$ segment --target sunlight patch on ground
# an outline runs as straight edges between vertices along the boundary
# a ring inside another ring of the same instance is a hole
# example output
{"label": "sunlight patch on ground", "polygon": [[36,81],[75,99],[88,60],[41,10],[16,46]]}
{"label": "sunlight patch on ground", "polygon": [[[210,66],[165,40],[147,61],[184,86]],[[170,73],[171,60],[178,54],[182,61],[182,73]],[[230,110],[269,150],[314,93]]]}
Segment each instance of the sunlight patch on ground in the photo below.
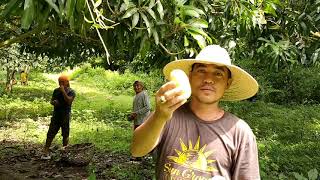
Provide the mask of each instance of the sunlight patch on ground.
{"label": "sunlight patch on ground", "polygon": [[63,72],[57,74],[53,74],[43,73],[43,75],[47,78],[51,80],[56,81],[58,80],[59,76],[63,74],[68,76],[70,77],[72,73],[78,69],[79,68],[75,68],[71,70],[70,69]]}
{"label": "sunlight patch on ground", "polygon": [[58,80],[59,76],[59,74],[51,74],[43,73],[43,76],[50,80],[54,81],[55,82]]}
{"label": "sunlight patch on ground", "polygon": [[10,140],[24,142],[36,142],[41,143],[45,140],[47,129],[48,131],[48,125],[50,121],[50,117],[43,117],[43,119],[41,120],[36,121],[32,119],[28,118],[24,119],[21,119],[18,121],[7,123],[6,122],[6,126],[0,128],[0,140]]}

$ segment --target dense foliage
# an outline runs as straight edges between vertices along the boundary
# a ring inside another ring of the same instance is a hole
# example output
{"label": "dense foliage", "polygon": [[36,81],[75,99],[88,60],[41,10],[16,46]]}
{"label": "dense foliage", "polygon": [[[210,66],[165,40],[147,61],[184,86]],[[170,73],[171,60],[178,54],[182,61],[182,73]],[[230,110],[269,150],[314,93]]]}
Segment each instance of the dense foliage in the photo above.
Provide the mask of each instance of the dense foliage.
{"label": "dense foliage", "polygon": [[[99,54],[103,53],[103,46],[98,42],[99,38],[105,45],[107,56],[111,55],[112,68],[116,69],[131,62],[144,70],[154,67],[161,67],[167,62],[176,58],[191,57],[207,44],[217,43],[228,48],[233,55],[235,60],[244,59],[266,64],[272,69],[276,70],[296,64],[310,65],[319,64],[319,38],[320,4],[320,0],[307,1],[287,0],[283,1],[275,0],[253,0],[241,1],[231,0],[215,1],[177,0],[173,1],[147,0],[132,1],[128,0],[120,0],[111,2],[99,0],[42,1],[38,0],[15,0],[11,1],[2,1],[2,7],[1,20],[4,31],[1,35],[3,40],[10,39],[1,43],[0,47],[16,42],[22,42],[25,48],[34,53],[51,55],[53,57],[71,58],[73,63],[83,61],[86,54]],[[27,36],[20,40],[15,40],[23,35]],[[105,64],[107,68],[111,65]]]}

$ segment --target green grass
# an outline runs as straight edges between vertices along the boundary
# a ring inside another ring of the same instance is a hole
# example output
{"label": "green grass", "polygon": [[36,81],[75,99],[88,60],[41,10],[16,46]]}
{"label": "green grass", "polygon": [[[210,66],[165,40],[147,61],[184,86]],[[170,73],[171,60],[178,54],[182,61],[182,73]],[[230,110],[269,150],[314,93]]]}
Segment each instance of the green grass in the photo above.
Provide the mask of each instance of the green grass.
{"label": "green grass", "polygon": [[[306,105],[284,106],[260,101],[254,102],[243,101],[231,103],[223,103],[225,109],[244,119],[252,128],[257,138],[259,150],[259,159],[262,179],[293,179],[295,171],[306,176],[308,171],[314,168],[320,170],[320,107],[316,105]],[[127,72],[123,75],[113,72],[86,67],[82,69],[77,69],[72,76],[71,87],[75,89],[77,95],[73,105],[70,140],[72,144],[79,143],[93,143],[98,150],[129,155],[129,148],[132,135],[132,123],[126,120],[126,115],[131,111],[133,93],[132,82],[138,79],[144,79],[149,88],[149,94],[154,105],[153,94],[163,81],[162,77],[150,76],[143,74],[138,75]],[[43,144],[45,140],[51,115],[52,107],[49,103],[53,89],[58,86],[55,81],[58,76],[38,73],[32,73],[30,77],[29,86],[15,85],[12,94],[0,96],[0,140],[15,140],[21,142],[30,142]],[[143,172],[137,167],[131,167],[127,169],[123,166],[119,165],[110,172],[110,177],[130,179],[140,177],[148,172]],[[53,143],[61,146],[61,136],[57,135]]]}

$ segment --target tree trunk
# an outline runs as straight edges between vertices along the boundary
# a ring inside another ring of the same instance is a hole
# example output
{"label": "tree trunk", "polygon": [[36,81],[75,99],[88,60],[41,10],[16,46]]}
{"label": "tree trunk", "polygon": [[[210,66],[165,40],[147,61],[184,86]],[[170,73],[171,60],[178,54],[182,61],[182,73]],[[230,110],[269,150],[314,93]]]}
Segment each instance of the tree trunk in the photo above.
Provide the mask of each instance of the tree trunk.
{"label": "tree trunk", "polygon": [[9,93],[13,92],[12,91],[12,89],[13,85],[17,83],[15,77],[16,70],[10,70],[10,69],[8,66],[7,69],[5,70],[7,70],[6,85],[6,91]]}

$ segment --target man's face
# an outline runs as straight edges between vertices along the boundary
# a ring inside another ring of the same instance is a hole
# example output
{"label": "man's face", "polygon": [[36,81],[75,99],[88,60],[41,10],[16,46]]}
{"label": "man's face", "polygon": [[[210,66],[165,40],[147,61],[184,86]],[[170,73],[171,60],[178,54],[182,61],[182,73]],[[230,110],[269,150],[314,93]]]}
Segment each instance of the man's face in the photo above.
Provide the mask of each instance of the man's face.
{"label": "man's face", "polygon": [[134,91],[137,93],[135,94],[140,93],[143,89],[143,85],[142,87],[141,83],[137,83],[133,85]]}
{"label": "man's face", "polygon": [[232,80],[230,79],[229,78],[228,69],[224,66],[219,66],[211,64],[202,64],[198,63],[194,65],[193,69],[190,73],[189,75],[190,83],[192,91],[192,100],[198,101],[200,103],[208,104],[212,104],[218,102],[223,96],[225,91],[230,85]]}
{"label": "man's face", "polygon": [[69,86],[69,82],[67,81],[59,81],[59,85],[61,86],[61,85],[65,87],[68,87]]}

